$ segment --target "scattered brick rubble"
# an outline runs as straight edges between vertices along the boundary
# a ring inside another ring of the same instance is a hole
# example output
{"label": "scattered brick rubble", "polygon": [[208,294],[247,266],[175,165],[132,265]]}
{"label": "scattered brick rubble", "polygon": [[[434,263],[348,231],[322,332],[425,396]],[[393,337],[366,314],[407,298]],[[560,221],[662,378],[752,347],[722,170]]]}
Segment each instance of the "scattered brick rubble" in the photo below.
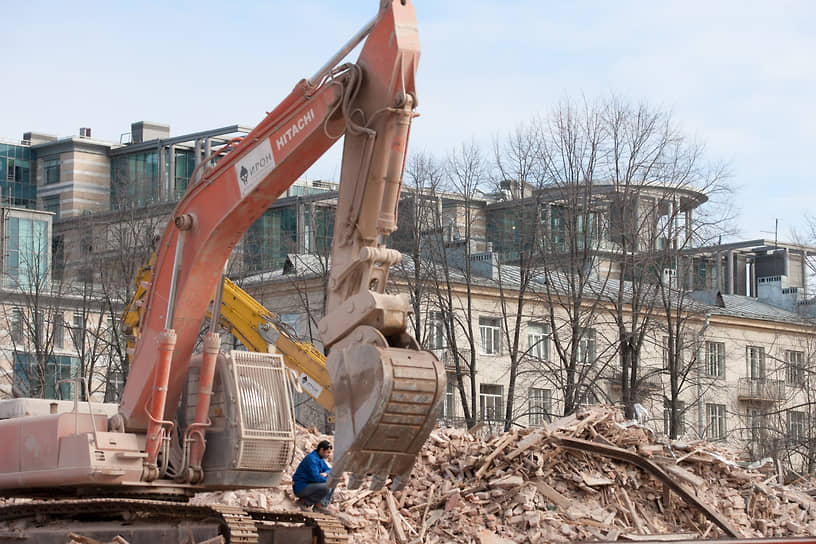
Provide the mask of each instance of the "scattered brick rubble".
{"label": "scattered brick rubble", "polygon": [[[774,467],[754,470],[737,466],[738,454],[711,443],[701,442],[661,444],[642,426],[625,425],[621,413],[612,407],[593,407],[542,428],[518,430],[485,438],[478,431],[447,428],[434,430],[423,449],[409,484],[401,491],[337,488],[331,508],[350,532],[350,542],[464,542],[489,544],[587,540],[603,541],[661,539],[728,537],[712,518],[665,487],[663,481],[635,465],[602,456],[564,449],[556,444],[560,438],[576,438],[626,449],[656,464],[744,538],[816,535],[816,501],[813,481],[779,486]],[[203,494],[194,499],[199,502],[217,502],[276,510],[296,509],[291,490],[291,474],[301,458],[326,437],[311,428],[298,430],[295,461],[277,489]]]}

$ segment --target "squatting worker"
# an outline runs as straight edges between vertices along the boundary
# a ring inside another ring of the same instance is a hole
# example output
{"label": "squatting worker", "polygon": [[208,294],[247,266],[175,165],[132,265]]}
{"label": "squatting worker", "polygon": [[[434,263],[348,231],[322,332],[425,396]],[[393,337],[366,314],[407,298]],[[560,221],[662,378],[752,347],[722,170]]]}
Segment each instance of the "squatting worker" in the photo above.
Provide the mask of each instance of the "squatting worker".
{"label": "squatting worker", "polygon": [[303,458],[293,476],[293,491],[298,500],[299,507],[304,510],[312,509],[324,513],[329,513],[327,507],[335,490],[328,488],[326,483],[330,468],[326,461],[332,453],[332,444],[328,441],[324,440],[319,442],[316,449]]}

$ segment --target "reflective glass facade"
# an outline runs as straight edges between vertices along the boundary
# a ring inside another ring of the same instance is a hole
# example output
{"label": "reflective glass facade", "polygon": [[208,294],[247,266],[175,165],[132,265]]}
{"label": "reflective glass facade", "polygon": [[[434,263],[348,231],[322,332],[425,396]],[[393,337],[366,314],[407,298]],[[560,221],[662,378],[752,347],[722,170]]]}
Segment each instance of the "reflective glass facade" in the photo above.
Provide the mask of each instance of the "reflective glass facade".
{"label": "reflective glass facade", "polygon": [[73,396],[73,383],[59,383],[60,381],[78,377],[79,359],[75,357],[60,355],[51,355],[43,370],[32,353],[14,352],[14,374],[13,378],[15,389],[20,392],[22,397],[34,397],[52,399],[71,400]]}
{"label": "reflective glass facade", "polygon": [[502,208],[489,211],[487,218],[487,240],[493,244],[493,250],[499,254],[502,261],[515,261],[523,254],[529,254],[532,250],[533,244],[537,243],[536,236],[540,230],[536,225],[536,208],[534,203],[507,208]]}
{"label": "reflective glass facade", "polygon": [[[170,190],[169,183],[160,189],[159,184],[159,152],[155,150],[113,157],[111,161],[111,207],[115,209],[130,208],[138,208],[162,200],[176,200],[184,194],[195,166],[193,152],[189,150],[175,149],[174,171],[175,191],[173,195],[169,197],[161,195],[168,195]],[[165,158],[163,167],[166,174],[170,169],[169,153]],[[164,175],[165,180],[170,180],[169,176]]]}
{"label": "reflective glass facade", "polygon": [[268,210],[250,227],[245,236],[245,265],[249,271],[256,271],[282,268],[287,254],[297,253],[297,209],[294,207],[278,208]]}
{"label": "reflective glass facade", "polygon": [[4,285],[8,288],[21,288],[28,289],[37,284],[41,284],[47,279],[50,269],[48,260],[49,256],[48,221],[21,217],[7,217],[5,228],[5,244]]}
{"label": "reflective glass facade", "polygon": [[333,234],[335,211],[333,207],[314,206],[313,210],[308,204],[303,206],[303,222],[302,231],[298,234],[297,203],[289,206],[269,209],[250,227],[245,236],[245,246],[244,263],[248,271],[252,272],[282,268],[288,254],[305,252],[328,256]]}
{"label": "reflective glass facade", "polygon": [[29,147],[17,145],[0,143],[0,193],[3,202],[12,206],[32,209],[36,209],[36,188],[32,170],[33,166],[32,154]]}

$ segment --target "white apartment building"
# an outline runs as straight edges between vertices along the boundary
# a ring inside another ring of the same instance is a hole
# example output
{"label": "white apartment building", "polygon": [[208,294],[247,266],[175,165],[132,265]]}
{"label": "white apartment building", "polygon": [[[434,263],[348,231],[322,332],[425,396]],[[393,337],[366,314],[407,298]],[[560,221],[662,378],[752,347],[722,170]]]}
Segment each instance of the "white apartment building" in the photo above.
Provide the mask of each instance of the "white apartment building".
{"label": "white apartment building", "polygon": [[[758,458],[770,454],[792,440],[807,440],[816,410],[812,372],[816,364],[816,325],[801,313],[775,306],[752,297],[705,292],[689,305],[688,320],[683,330],[684,383],[679,392],[681,428],[680,437],[690,440],[700,438],[729,443]],[[571,332],[562,308],[555,309],[556,330],[552,331],[549,301],[540,286],[526,296],[519,334],[519,368],[512,398],[513,426],[534,426],[563,415],[565,371],[555,348],[556,335],[564,343]],[[467,404],[476,408],[475,419],[502,430],[509,395],[511,360],[500,295],[496,281],[487,277],[472,278],[470,326],[474,336],[476,369],[473,388],[467,375],[463,381]],[[293,256],[283,271],[248,280],[245,286],[268,308],[287,316],[287,320],[302,338],[318,343],[316,324],[320,317],[323,282],[316,268],[300,265]],[[460,275],[451,287],[459,308],[454,317],[441,314],[430,299],[424,303],[418,339],[444,362],[448,373],[447,395],[440,416],[440,424],[465,425],[462,401],[455,374],[455,357],[458,352],[461,366],[470,358],[470,344],[465,336],[467,289]],[[589,363],[579,403],[620,403],[621,395],[617,331],[608,309],[600,308],[575,347],[577,360]],[[656,433],[667,434],[669,430],[666,408],[670,379],[665,367],[665,334],[659,312],[655,313],[653,330],[642,348],[638,401],[649,414],[644,424]],[[457,321],[457,353],[453,350],[445,331],[445,321]],[[396,269],[390,275],[395,288],[408,293],[406,278]],[[512,277],[514,267],[502,266],[504,279]],[[512,300],[515,294],[504,285],[505,296]],[[511,327],[517,315],[507,315]],[[471,391],[475,391],[478,400],[473,404]]]}

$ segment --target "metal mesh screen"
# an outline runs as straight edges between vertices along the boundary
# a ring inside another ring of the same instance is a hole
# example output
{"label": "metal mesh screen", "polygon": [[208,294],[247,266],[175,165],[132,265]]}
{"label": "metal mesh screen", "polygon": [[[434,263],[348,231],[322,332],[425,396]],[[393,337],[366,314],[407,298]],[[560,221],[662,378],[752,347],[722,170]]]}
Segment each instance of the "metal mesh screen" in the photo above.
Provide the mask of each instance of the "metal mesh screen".
{"label": "metal mesh screen", "polygon": [[294,453],[293,412],[288,380],[281,355],[236,351],[232,351],[232,356],[234,376],[238,394],[240,415],[240,451],[236,468],[252,470],[281,471],[291,463]]}

